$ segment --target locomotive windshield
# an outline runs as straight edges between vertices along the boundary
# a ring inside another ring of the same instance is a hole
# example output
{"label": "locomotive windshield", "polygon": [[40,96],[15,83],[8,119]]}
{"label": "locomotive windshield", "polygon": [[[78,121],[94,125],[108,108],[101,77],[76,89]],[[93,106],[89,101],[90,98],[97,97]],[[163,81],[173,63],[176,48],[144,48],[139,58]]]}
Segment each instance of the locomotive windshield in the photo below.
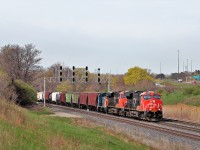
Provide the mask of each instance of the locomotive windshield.
{"label": "locomotive windshield", "polygon": [[160,99],[160,95],[154,95],[155,100],[156,99]]}
{"label": "locomotive windshield", "polygon": [[144,99],[147,100],[152,98],[152,96],[150,95],[144,95]]}

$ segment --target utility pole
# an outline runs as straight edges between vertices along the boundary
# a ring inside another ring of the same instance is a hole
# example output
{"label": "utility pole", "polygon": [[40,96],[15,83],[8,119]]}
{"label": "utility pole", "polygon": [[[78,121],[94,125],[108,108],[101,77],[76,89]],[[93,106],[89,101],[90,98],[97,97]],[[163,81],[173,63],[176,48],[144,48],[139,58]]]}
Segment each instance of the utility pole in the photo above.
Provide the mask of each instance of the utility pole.
{"label": "utility pole", "polygon": [[191,74],[192,72],[192,68],[193,70],[192,65],[192,59],[191,62]]}
{"label": "utility pole", "polygon": [[46,99],[45,94],[46,96],[45,92],[46,94],[46,78],[44,76],[44,105],[43,105],[45,108],[46,104]]}
{"label": "utility pole", "polygon": [[178,75],[179,73],[179,49],[178,51]]}
{"label": "utility pole", "polygon": [[161,73],[161,61],[160,63],[160,75]]}
{"label": "utility pole", "polygon": [[110,92],[110,73],[108,79],[107,84],[108,88],[108,92]]}
{"label": "utility pole", "polygon": [[188,69],[188,58],[187,61],[187,74],[189,70]]}

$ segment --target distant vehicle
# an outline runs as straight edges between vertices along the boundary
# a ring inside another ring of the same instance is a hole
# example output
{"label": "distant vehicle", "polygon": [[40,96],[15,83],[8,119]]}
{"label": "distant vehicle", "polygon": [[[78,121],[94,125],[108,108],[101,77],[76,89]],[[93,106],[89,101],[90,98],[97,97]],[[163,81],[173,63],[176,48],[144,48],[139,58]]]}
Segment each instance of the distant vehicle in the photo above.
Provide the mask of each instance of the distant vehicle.
{"label": "distant vehicle", "polygon": [[160,83],[155,83],[156,86],[161,86]]}
{"label": "distant vehicle", "polygon": [[178,79],[178,82],[182,82],[183,80],[182,79]]}

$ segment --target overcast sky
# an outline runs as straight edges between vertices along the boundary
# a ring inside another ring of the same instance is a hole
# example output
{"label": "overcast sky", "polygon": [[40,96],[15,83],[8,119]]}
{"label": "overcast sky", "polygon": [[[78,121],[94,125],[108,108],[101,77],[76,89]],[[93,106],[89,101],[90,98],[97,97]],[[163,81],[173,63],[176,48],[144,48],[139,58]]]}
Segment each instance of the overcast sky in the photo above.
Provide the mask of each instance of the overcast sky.
{"label": "overcast sky", "polygon": [[180,71],[183,71],[183,61],[186,66],[188,58],[188,67],[191,71],[191,59],[193,63],[193,70],[200,69],[200,0],[0,0],[0,47],[9,44],[18,44],[21,46],[31,43],[35,45],[37,49],[42,51],[41,57],[43,58],[41,66],[48,67],[57,62],[62,63],[70,67],[74,66],[79,67],[89,66],[89,71],[93,72],[95,68],[101,68],[101,72],[107,73],[111,71],[111,73],[126,73],[129,68],[136,66],[148,69],[155,73],[159,73],[161,63],[161,72],[169,74],[173,72],[178,72],[178,48],[180,51]]}

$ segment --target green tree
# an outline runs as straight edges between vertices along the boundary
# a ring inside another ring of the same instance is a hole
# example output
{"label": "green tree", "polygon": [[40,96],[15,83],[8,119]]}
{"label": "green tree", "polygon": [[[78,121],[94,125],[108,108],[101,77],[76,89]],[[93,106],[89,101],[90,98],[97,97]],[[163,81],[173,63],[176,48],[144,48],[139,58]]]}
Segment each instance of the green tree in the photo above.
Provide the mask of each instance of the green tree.
{"label": "green tree", "polygon": [[150,75],[146,69],[142,69],[142,68],[135,66],[137,67],[132,68],[131,67],[125,75],[124,80],[124,81],[126,85],[134,85],[141,81],[145,80],[154,81],[154,78],[150,76]]}
{"label": "green tree", "polygon": [[17,96],[18,95],[17,99],[17,103],[21,104],[19,105],[24,105],[31,104],[35,102],[36,102],[37,98],[36,96],[36,92],[33,86],[24,82],[24,81],[19,80],[15,80],[14,83],[13,82],[16,92]]}

